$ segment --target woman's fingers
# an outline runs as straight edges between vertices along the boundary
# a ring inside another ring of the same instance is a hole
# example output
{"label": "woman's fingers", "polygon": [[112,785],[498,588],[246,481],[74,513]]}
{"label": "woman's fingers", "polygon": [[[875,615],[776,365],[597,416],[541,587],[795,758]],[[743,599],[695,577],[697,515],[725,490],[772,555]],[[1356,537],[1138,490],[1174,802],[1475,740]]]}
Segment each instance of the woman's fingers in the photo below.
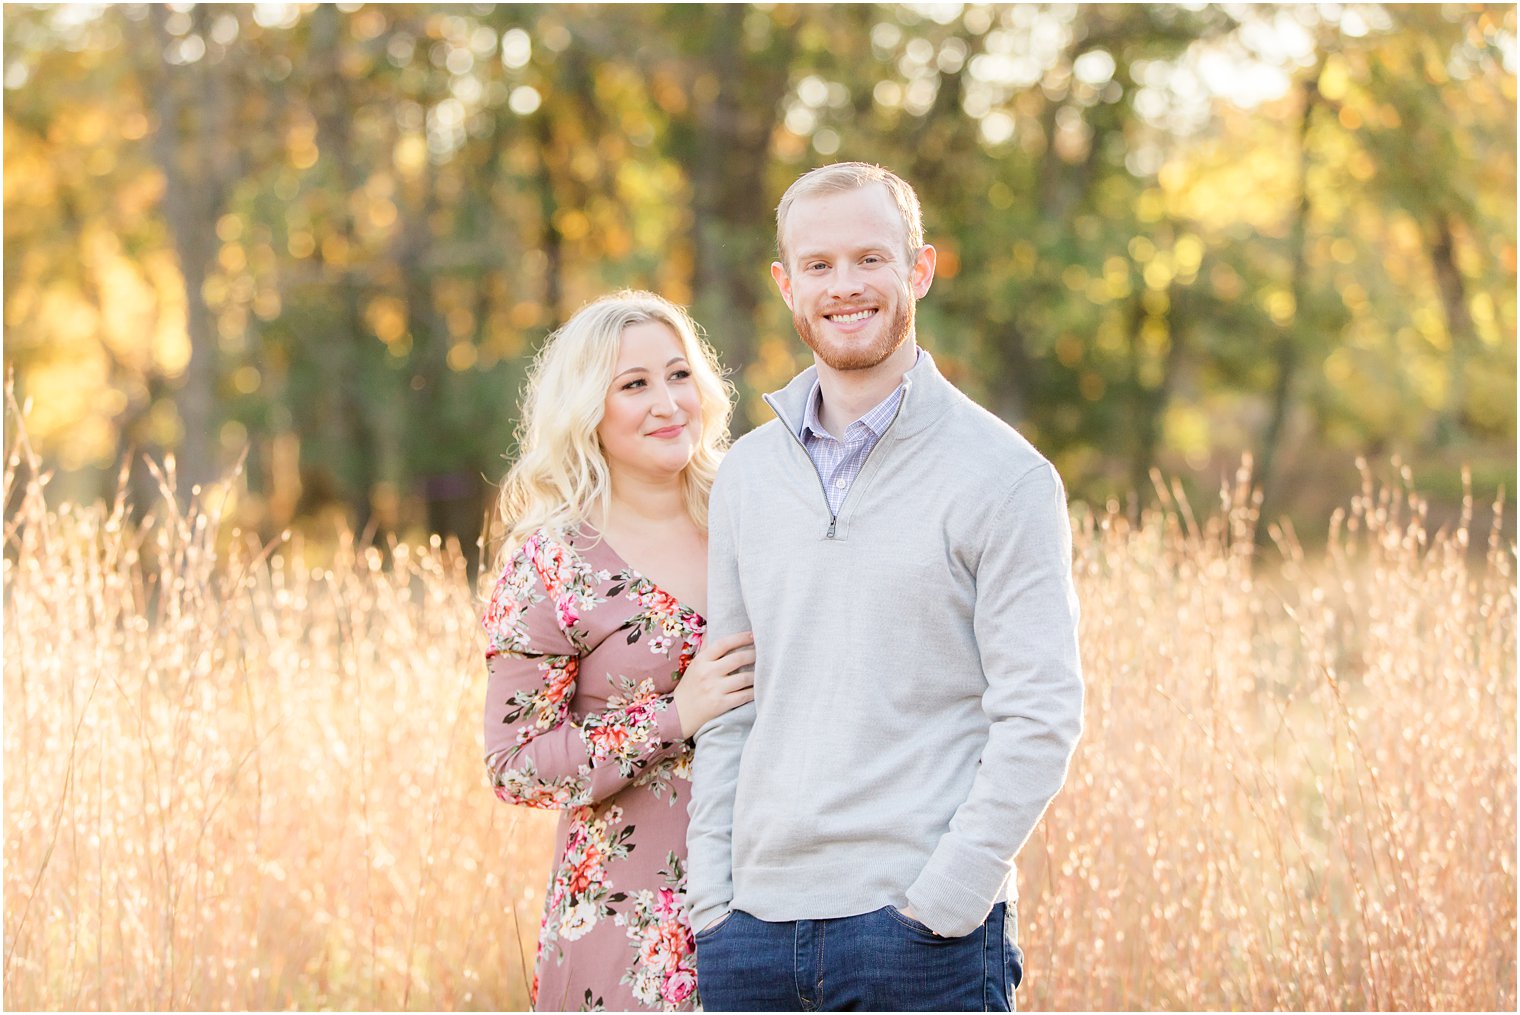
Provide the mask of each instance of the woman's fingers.
{"label": "woman's fingers", "polygon": [[717,679],[747,667],[752,668],[755,661],[755,652],[751,649],[739,649],[717,658],[705,659],[699,656],[686,671],[688,675],[697,679]]}
{"label": "woman's fingers", "polygon": [[753,670],[746,669],[724,674],[715,674],[714,679],[718,686],[725,688],[738,688],[752,686],[754,682],[754,675]]}
{"label": "woman's fingers", "polygon": [[719,658],[736,649],[753,643],[753,636],[751,632],[742,632],[706,642],[702,654],[714,658]]}
{"label": "woman's fingers", "polygon": [[756,652],[752,649],[731,652],[719,661],[719,671],[723,673],[731,673],[743,667],[752,667],[755,662]]}

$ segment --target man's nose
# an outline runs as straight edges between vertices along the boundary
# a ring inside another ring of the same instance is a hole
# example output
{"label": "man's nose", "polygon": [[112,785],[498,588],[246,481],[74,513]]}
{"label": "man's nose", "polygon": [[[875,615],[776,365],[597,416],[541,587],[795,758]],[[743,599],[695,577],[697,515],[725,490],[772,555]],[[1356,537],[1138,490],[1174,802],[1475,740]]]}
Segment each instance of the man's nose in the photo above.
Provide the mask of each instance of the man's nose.
{"label": "man's nose", "polygon": [[835,268],[830,280],[829,291],[830,295],[837,298],[850,296],[860,293],[863,288],[863,280],[853,265],[841,265]]}

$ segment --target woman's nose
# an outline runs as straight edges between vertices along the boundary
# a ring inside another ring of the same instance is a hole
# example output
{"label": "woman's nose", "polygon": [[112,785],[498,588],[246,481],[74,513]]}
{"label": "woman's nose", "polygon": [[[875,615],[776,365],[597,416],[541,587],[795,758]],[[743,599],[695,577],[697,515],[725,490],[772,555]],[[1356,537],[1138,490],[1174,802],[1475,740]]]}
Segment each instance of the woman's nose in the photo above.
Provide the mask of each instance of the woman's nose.
{"label": "woman's nose", "polygon": [[651,405],[651,412],[658,415],[665,416],[673,415],[678,409],[674,392],[667,386],[658,386],[655,391],[655,397]]}

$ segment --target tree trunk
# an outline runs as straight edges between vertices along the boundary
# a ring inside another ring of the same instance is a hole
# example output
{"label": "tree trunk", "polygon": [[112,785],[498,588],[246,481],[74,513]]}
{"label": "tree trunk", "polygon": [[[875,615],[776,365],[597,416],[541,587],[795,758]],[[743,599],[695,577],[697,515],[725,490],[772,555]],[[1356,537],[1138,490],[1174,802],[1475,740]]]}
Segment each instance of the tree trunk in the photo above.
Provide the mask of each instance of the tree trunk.
{"label": "tree trunk", "polygon": [[542,297],[550,327],[556,328],[563,324],[567,316],[564,298],[563,276],[564,268],[563,237],[553,218],[558,207],[551,158],[553,139],[550,118],[547,114],[539,114],[534,125],[534,134],[539,153],[536,178],[539,194],[541,227],[540,244],[545,257],[545,276]]}
{"label": "tree trunk", "polygon": [[[1136,411],[1134,421],[1136,441],[1131,467],[1131,488],[1142,504],[1149,496],[1151,471],[1155,466],[1163,419],[1170,402],[1185,355],[1187,316],[1182,306],[1187,290],[1174,284],[1168,290],[1168,324],[1169,342],[1161,379],[1156,388],[1147,390],[1140,382],[1138,354],[1135,359]],[[1132,318],[1131,343],[1137,354],[1140,346],[1139,333],[1144,321],[1144,314],[1137,312]],[[1137,297],[1135,306],[1138,312],[1140,305]]]}
{"label": "tree trunk", "polygon": [[[336,7],[323,3],[312,14],[312,51],[317,69],[312,107],[317,126],[318,148],[329,167],[341,199],[336,205],[336,232],[349,256],[343,264],[336,266],[339,279],[337,287],[338,325],[334,334],[320,337],[327,384],[334,397],[327,401],[323,415],[338,458],[342,495],[357,531],[365,531],[373,516],[372,494],[380,473],[381,443],[369,419],[364,382],[365,343],[374,341],[363,318],[360,289],[350,262],[357,245],[350,197],[357,191],[352,150],[350,89],[341,71],[341,27]],[[393,466],[399,454],[394,448],[386,458]],[[325,262],[319,244],[317,258]]]}
{"label": "tree trunk", "polygon": [[1474,323],[1468,308],[1465,283],[1454,257],[1454,240],[1450,214],[1443,212],[1436,215],[1430,243],[1430,255],[1446,321],[1449,345],[1448,356],[1448,387],[1446,403],[1436,422],[1435,439],[1437,446],[1449,446],[1459,434],[1466,391],[1465,377],[1466,361],[1476,339]]}
{"label": "tree trunk", "polygon": [[[215,317],[202,292],[217,248],[216,224],[239,170],[230,139],[236,136],[232,113],[232,97],[226,58],[214,65],[209,53],[192,64],[174,65],[164,61],[156,67],[154,101],[157,122],[151,148],[165,179],[164,213],[184,284],[190,358],[175,392],[175,403],[184,431],[176,456],[181,489],[187,491],[218,477],[215,388],[219,372],[219,347]],[[155,43],[161,54],[176,41],[167,28],[168,11],[164,5],[150,6]],[[195,28],[205,37],[208,13],[203,5],[195,9]]]}
{"label": "tree trunk", "polygon": [[1307,300],[1308,278],[1307,253],[1307,223],[1312,209],[1307,182],[1310,159],[1308,135],[1314,110],[1319,102],[1318,75],[1318,71],[1304,84],[1304,99],[1298,131],[1300,196],[1290,232],[1289,251],[1292,261],[1290,289],[1294,302],[1294,319],[1279,329],[1275,353],[1276,378],[1271,397],[1271,407],[1258,458],[1257,479],[1262,491],[1263,505],[1259,518],[1271,518],[1268,510],[1279,485],[1279,455],[1287,418],[1292,405],[1293,391],[1300,360],[1300,351],[1296,334],[1297,320]]}
{"label": "tree trunk", "polygon": [[1030,378],[1035,366],[1027,351],[1027,340],[1024,330],[1015,322],[999,325],[996,335],[985,335],[984,348],[990,349],[998,368],[986,381],[994,413],[1012,426],[1016,426],[1027,416]]}
{"label": "tree trunk", "polygon": [[[703,70],[718,82],[711,101],[697,101],[695,111],[696,143],[685,148],[687,174],[693,187],[692,242],[695,257],[694,286],[694,316],[720,334],[725,362],[740,369],[754,361],[757,347],[756,315],[764,293],[765,266],[771,261],[773,206],[765,175],[780,102],[787,90],[789,62],[784,54],[768,53],[763,56],[743,52],[743,22],[749,10],[742,6],[713,6],[704,13],[709,26]],[[790,33],[778,33],[778,45],[790,49]]]}

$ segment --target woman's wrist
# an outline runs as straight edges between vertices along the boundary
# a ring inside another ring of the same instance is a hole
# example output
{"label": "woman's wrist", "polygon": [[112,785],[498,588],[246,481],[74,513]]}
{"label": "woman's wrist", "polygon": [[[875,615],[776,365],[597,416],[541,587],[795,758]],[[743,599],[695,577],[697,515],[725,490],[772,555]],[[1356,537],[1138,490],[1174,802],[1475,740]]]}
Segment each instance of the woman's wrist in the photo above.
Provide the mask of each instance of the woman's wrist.
{"label": "woman's wrist", "polygon": [[664,707],[656,710],[656,722],[660,738],[664,743],[672,743],[686,739],[684,732],[684,721],[680,713],[678,701],[674,694],[662,695]]}

